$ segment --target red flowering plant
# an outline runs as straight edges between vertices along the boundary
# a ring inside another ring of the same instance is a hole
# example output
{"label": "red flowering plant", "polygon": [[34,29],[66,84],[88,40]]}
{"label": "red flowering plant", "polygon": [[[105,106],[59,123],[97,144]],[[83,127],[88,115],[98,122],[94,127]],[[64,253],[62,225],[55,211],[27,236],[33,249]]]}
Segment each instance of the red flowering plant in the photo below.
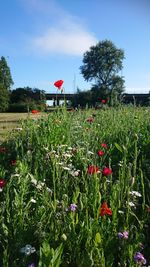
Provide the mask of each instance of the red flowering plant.
{"label": "red flowering plant", "polygon": [[3,188],[6,184],[6,180],[2,179],[1,177],[0,179],[0,190],[1,192]]}
{"label": "red flowering plant", "polygon": [[112,174],[112,169],[111,169],[108,167],[104,167],[102,173],[104,176],[108,176]]}
{"label": "red flowering plant", "polygon": [[64,82],[63,80],[59,80],[55,82],[54,81],[54,85],[59,91],[60,89],[62,93],[63,91],[62,86]]}
{"label": "red flowering plant", "polygon": [[0,147],[0,153],[5,153],[7,150],[5,147]]}
{"label": "red flowering plant", "polygon": [[106,153],[102,150],[98,150],[97,154],[98,156],[102,156]]}
{"label": "red flowering plant", "polygon": [[87,120],[87,122],[91,123],[94,122],[94,118],[93,117],[89,117]]}
{"label": "red flowering plant", "polygon": [[107,103],[107,99],[102,99],[101,102],[102,104],[106,104]]}
{"label": "red flowering plant", "polygon": [[88,167],[87,173],[91,175],[96,173],[100,173],[100,171],[98,167],[93,165],[92,165]]}
{"label": "red flowering plant", "polygon": [[103,202],[103,203],[100,208],[100,216],[103,217],[105,216],[103,215],[107,215],[111,216],[112,215],[112,211],[108,206],[107,202]]}
{"label": "red flowering plant", "polygon": [[108,147],[106,143],[102,143],[101,145],[102,149],[98,150],[97,155],[99,156],[103,156],[105,153],[105,149],[109,148]]}
{"label": "red flowering plant", "polygon": [[108,148],[107,144],[106,143],[102,143],[101,146],[102,147],[106,149]]}
{"label": "red flowering plant", "polygon": [[34,109],[30,111],[32,112],[30,113],[34,114],[38,114],[40,112],[38,110]]}
{"label": "red flowering plant", "polygon": [[150,206],[148,207],[147,208],[147,212],[150,213]]}
{"label": "red flowering plant", "polygon": [[16,165],[17,161],[15,160],[11,160],[11,165],[14,166]]}

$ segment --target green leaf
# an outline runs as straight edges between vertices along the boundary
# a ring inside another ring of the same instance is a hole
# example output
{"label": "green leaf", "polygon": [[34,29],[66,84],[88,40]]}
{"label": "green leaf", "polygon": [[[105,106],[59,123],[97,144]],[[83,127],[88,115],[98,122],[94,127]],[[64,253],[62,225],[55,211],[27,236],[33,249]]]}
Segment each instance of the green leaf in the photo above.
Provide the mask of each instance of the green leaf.
{"label": "green leaf", "polygon": [[99,232],[97,232],[95,238],[95,242],[96,244],[100,244],[101,242],[101,237]]}
{"label": "green leaf", "polygon": [[123,153],[123,150],[121,146],[117,143],[115,143],[116,148],[122,153]]}

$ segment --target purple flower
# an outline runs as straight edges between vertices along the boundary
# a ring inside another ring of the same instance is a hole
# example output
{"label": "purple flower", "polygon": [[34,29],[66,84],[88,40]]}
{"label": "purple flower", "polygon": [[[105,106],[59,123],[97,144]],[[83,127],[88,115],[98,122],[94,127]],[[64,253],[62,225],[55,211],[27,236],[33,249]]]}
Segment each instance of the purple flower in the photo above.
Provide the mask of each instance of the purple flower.
{"label": "purple flower", "polygon": [[35,267],[35,265],[36,264],[32,263],[27,266],[28,267]]}
{"label": "purple flower", "polygon": [[28,267],[35,267],[35,265],[36,264],[32,263],[27,266]]}
{"label": "purple flower", "polygon": [[77,206],[77,205],[73,203],[71,204],[70,205],[70,210],[74,212],[75,210],[76,212]]}
{"label": "purple flower", "polygon": [[119,238],[123,238],[124,237],[123,233],[119,232],[118,235]]}
{"label": "purple flower", "polygon": [[136,252],[135,256],[134,254],[134,259],[136,263],[139,263],[146,264],[146,259],[145,259],[143,254],[139,252]]}
{"label": "purple flower", "polygon": [[119,238],[128,239],[128,233],[129,235],[128,231],[123,231],[125,232],[119,232],[118,235]]}

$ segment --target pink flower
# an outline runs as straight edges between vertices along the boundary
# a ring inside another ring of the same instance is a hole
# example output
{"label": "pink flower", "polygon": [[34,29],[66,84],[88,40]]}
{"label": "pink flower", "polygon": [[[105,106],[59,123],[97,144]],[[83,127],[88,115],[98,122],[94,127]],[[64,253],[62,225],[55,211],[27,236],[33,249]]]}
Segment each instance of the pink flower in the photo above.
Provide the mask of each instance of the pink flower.
{"label": "pink flower", "polygon": [[112,170],[110,168],[106,167],[105,166],[102,172],[102,173],[104,176],[108,176],[112,174]]}
{"label": "pink flower", "polygon": [[73,203],[71,204],[70,205],[70,210],[74,212],[75,210],[76,212],[77,206],[77,205]]}
{"label": "pink flower", "polygon": [[87,171],[89,175],[90,174],[91,175],[96,173],[100,173],[100,172],[99,168],[93,165],[92,165],[90,166],[89,166]]}
{"label": "pink flower", "polygon": [[128,235],[129,235],[128,231],[123,231],[125,232],[120,232],[118,233],[118,237],[124,239],[128,239]]}

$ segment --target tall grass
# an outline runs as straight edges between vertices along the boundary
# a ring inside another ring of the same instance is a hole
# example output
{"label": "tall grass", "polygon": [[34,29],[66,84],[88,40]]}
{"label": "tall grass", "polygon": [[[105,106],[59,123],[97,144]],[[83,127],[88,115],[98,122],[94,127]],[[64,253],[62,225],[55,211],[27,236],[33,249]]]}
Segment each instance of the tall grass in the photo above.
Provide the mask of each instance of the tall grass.
{"label": "tall grass", "polygon": [[[47,117],[36,120],[28,119],[22,126],[23,130],[1,146],[0,159],[0,178],[6,180],[6,185],[1,188],[0,198],[0,249],[1,253],[0,266],[11,267],[25,267],[32,263],[36,266],[43,267],[68,267],[99,266],[103,267],[128,266],[143,266],[145,257],[150,265],[150,248],[149,234],[150,204],[149,191],[150,187],[149,176],[150,172],[149,157],[150,144],[149,135],[150,125],[149,108],[122,107],[117,109],[104,109],[96,111],[91,109],[84,111],[67,112],[65,109],[51,114]],[[135,256],[138,251],[144,256],[138,260]],[[98,150],[105,152],[102,156],[97,155]],[[104,167],[111,172],[107,175],[104,171]],[[88,171],[92,165],[93,172]],[[107,209],[102,206],[107,203]],[[125,230],[127,235],[124,235]]]}

